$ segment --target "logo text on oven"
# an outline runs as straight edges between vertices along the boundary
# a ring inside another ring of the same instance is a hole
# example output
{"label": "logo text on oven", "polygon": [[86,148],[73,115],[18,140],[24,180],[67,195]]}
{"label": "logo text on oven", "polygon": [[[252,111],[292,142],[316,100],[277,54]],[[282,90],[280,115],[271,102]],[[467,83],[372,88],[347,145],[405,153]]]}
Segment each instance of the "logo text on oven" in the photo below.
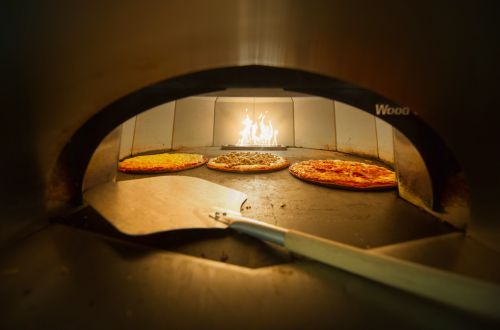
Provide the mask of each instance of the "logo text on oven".
{"label": "logo text on oven", "polygon": [[392,107],[387,104],[376,104],[375,106],[376,114],[377,116],[384,115],[409,115],[410,113],[410,108],[408,107]]}

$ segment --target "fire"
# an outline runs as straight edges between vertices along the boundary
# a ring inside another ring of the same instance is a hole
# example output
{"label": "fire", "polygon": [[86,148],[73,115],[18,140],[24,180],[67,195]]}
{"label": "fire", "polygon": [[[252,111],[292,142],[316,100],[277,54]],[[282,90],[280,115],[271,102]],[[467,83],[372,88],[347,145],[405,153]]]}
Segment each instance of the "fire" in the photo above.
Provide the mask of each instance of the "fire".
{"label": "fire", "polygon": [[256,122],[251,119],[248,114],[248,110],[247,108],[245,117],[242,122],[243,128],[240,132],[240,137],[236,145],[243,145],[241,146],[250,145],[267,145],[269,146],[278,145],[277,137],[278,135],[278,130],[273,128],[271,121],[269,119],[266,124],[266,115],[260,113]]}

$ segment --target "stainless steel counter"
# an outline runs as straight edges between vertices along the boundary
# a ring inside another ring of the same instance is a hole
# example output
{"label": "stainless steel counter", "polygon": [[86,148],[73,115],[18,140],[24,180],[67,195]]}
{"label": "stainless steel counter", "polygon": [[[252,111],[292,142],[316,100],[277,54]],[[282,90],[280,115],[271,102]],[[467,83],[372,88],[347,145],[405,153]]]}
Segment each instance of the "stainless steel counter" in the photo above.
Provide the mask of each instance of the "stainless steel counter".
{"label": "stainless steel counter", "polygon": [[496,324],[402,292],[318,263],[302,260],[291,263],[252,269],[161,250],[143,247],[60,225],[52,225],[2,252],[0,260],[0,300],[2,329],[117,329],[317,329],[365,329],[369,328],[424,329],[473,329],[495,328]]}

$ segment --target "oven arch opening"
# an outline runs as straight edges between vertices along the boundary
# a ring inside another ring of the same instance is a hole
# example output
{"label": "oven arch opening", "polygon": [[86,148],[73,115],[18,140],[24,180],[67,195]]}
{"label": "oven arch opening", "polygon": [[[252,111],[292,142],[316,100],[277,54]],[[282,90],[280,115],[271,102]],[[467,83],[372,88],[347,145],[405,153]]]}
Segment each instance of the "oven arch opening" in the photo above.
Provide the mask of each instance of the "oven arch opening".
{"label": "oven arch opening", "polygon": [[[385,121],[402,133],[404,139],[416,148],[420,154],[430,177],[432,196],[427,206],[429,211],[438,214],[447,214],[449,196],[464,186],[462,174],[456,161],[439,136],[407,107],[395,103],[377,94],[335,79],[306,72],[289,69],[259,66],[248,66],[217,69],[190,74],[163,81],[130,94],[116,101],[101,111],[81,127],[66,146],[60,156],[51,183],[59,193],[58,198],[63,199],[67,202],[78,204],[82,202],[82,191],[86,168],[95,150],[103,138],[115,127],[129,118],[153,107],[172,101],[195,95],[204,94],[229,88],[282,88],[287,91],[317,96],[337,101],[356,107]],[[465,225],[463,217],[453,225],[460,227]],[[466,192],[463,188],[461,199],[466,201]]]}

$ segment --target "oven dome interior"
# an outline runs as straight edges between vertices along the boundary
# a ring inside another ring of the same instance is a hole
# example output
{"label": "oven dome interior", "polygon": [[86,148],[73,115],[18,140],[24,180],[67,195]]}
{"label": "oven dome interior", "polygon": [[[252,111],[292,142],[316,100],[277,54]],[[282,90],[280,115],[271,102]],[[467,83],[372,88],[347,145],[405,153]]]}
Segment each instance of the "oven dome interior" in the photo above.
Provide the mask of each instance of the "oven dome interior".
{"label": "oven dome interior", "polygon": [[119,159],[142,153],[192,147],[219,147],[223,145],[235,144],[246,113],[250,113],[252,118],[261,113],[265,115],[279,131],[278,142],[283,146],[337,151],[356,154],[381,160],[389,164],[394,164],[393,130],[391,126],[381,119],[341,102],[313,96],[263,97],[194,96],[163,104],[130,119],[123,124],[122,128]]}

